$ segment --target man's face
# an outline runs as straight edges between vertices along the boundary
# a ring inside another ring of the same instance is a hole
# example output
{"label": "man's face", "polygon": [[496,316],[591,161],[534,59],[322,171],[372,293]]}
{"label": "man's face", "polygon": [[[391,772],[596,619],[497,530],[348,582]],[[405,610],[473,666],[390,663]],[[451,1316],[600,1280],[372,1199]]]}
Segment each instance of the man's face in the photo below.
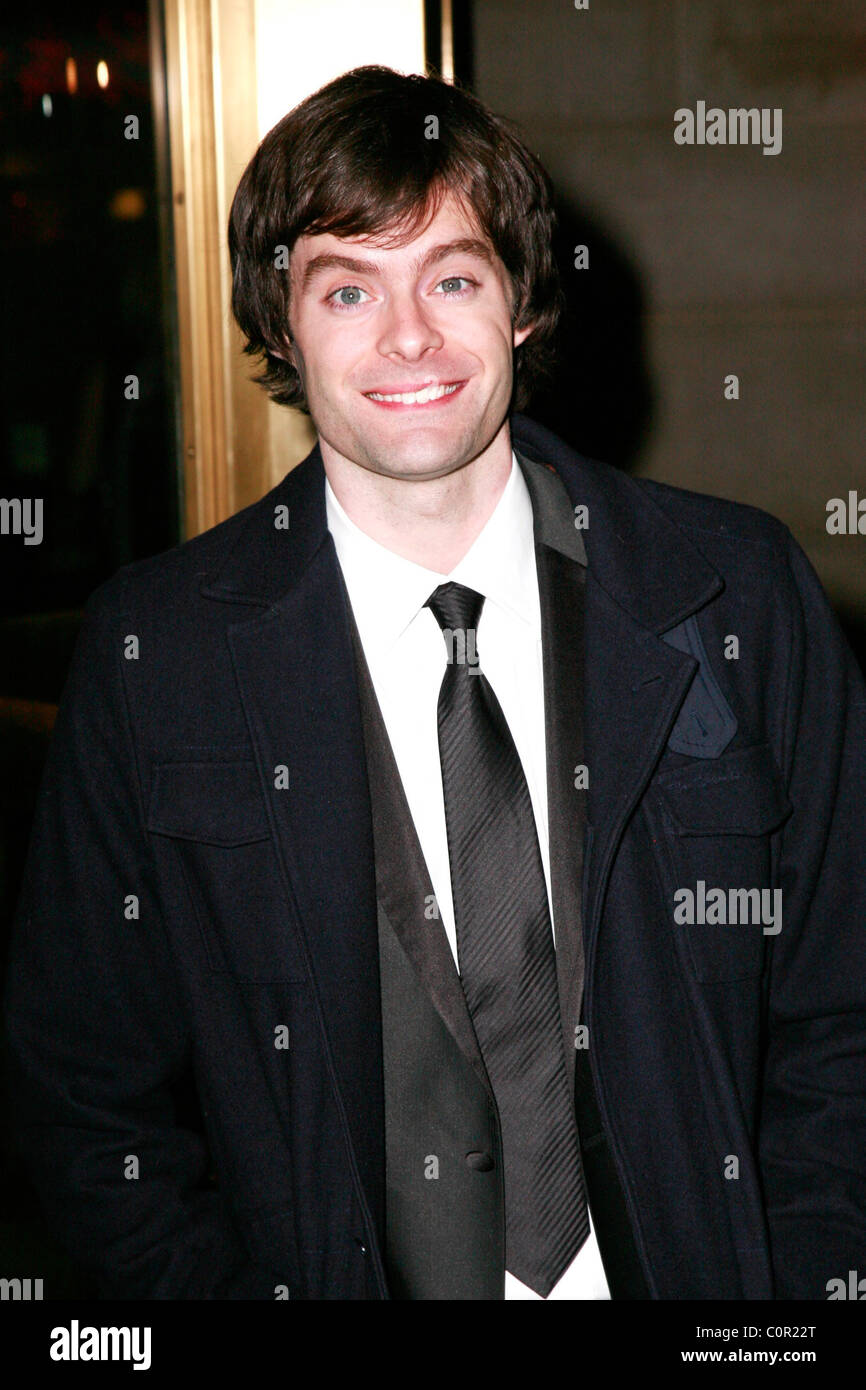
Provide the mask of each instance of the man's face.
{"label": "man's face", "polygon": [[[450,473],[483,452],[504,425],[512,389],[512,352],[532,329],[512,330],[512,288],[504,265],[450,193],[422,233],[401,247],[384,248],[369,237],[345,239],[329,234],[300,237],[292,250],[290,315],[293,355],[320,440],[344,458],[378,474],[400,479],[430,479]],[[421,400],[380,399],[421,392]]]}

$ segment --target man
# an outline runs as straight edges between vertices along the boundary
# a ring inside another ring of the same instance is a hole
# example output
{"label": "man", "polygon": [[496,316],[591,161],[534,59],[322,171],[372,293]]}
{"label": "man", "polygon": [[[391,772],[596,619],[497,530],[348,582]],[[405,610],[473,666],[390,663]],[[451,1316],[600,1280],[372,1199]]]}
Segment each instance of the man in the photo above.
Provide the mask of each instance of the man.
{"label": "man", "polygon": [[[865,689],[809,564],[782,524],[754,509],[635,479],[583,458],[519,413],[546,359],[558,307],[548,180],[516,135],[467,94],[438,81],[361,68],[312,95],[266,136],[237,188],[230,224],[235,312],[275,401],[307,404],[319,438],[310,455],[258,503],[180,547],[122,570],[91,596],[52,742],[18,911],[6,1003],[9,1065],[22,1145],[54,1226],[112,1296],[173,1298],[496,1299],[823,1299],[866,1250],[866,907],[860,803],[866,760]],[[180,1120],[174,1095],[192,1073],[205,1133]]]}

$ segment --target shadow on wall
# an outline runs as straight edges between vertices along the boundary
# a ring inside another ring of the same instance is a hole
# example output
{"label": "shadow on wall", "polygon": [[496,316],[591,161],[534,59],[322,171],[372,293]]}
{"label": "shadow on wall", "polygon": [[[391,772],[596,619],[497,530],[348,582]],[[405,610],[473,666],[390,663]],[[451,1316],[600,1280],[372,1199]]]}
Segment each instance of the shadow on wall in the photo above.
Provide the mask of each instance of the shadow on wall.
{"label": "shadow on wall", "polygon": [[[553,242],[566,304],[558,333],[556,362],[550,379],[535,394],[525,412],[552,430],[579,453],[631,472],[652,432],[657,408],[644,332],[645,298],[639,272],[607,227],[563,197],[557,197],[558,228]],[[862,671],[866,674],[866,620],[862,613],[835,605],[837,617]],[[586,268],[576,268],[582,262],[584,249]]]}
{"label": "shadow on wall", "polygon": [[651,430],[654,417],[654,401],[644,337],[645,300],[639,273],[619,244],[597,220],[562,197],[557,199],[558,228],[553,243],[566,301],[557,343],[557,360],[552,377],[535,395],[526,413],[555,432],[578,452],[629,471],[633,468]]}

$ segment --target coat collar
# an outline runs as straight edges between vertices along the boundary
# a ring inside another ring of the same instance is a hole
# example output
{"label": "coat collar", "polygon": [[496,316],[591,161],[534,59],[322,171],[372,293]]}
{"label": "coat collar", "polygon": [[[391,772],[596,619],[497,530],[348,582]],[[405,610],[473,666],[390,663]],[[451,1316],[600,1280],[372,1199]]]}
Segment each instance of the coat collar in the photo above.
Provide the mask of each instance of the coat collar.
{"label": "coat collar", "polygon": [[[561,479],[573,506],[587,506],[587,529],[566,535],[560,522],[538,536],[545,543],[586,562],[600,587],[634,622],[656,634],[665,632],[702,606],[724,587],[720,576],[685,534],[632,478],[608,465],[582,457],[544,427],[518,414],[512,417],[512,443],[536,502],[549,487],[539,469],[526,468],[527,462],[543,465]],[[270,607],[293,588],[323,545],[335,550],[327,522],[325,502],[325,473],[318,442],[308,456],[252,507],[233,545],[218,567],[204,576],[200,591],[207,597],[233,603]],[[276,524],[287,516],[288,526]]]}

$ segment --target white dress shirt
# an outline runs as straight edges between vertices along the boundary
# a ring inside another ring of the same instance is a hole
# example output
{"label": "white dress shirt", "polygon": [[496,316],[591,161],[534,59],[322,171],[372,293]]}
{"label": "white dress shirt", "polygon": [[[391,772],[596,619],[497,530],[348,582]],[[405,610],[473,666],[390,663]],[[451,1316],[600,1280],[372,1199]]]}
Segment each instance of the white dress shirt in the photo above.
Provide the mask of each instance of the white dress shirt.
{"label": "white dress shirt", "polygon": [[[326,479],[327,524],[332,535],[371,677],[454,960],[458,964],[437,723],[438,698],[448,654],[440,625],[424,603],[438,585],[453,580],[486,596],[476,633],[478,663],[501,704],[526,777],[536,824],[555,939],[550,880],[542,640],[531,499],[519,463],[512,452],[512,469],[496,508],[466,554],[446,576],[396,554],[367,535],[347,515]],[[548,1299],[610,1299],[594,1230],[550,1293]],[[506,1271],[505,1299],[540,1299],[537,1294]]]}

